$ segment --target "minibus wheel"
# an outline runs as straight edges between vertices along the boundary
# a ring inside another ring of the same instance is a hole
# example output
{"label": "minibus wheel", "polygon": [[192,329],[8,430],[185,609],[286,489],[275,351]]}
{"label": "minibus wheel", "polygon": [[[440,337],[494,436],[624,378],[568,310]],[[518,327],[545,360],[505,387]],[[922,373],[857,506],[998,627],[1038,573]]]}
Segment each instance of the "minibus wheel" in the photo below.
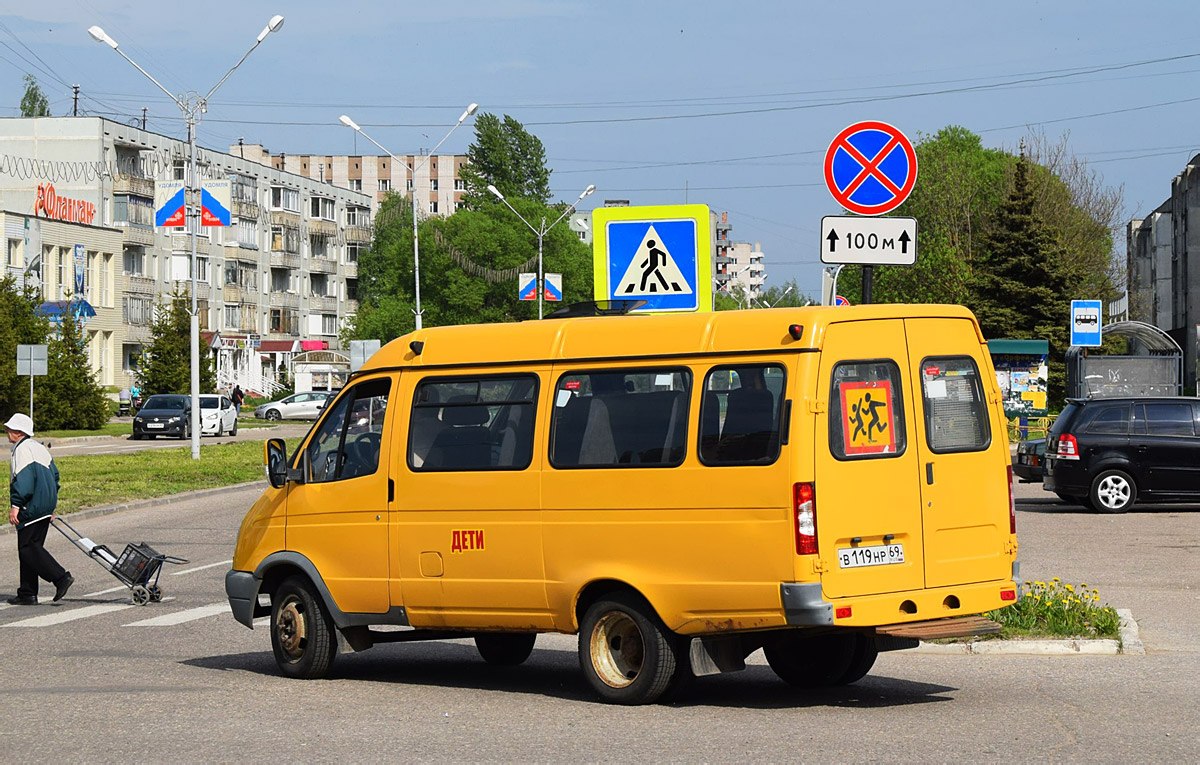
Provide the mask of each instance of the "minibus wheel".
{"label": "minibus wheel", "polygon": [[826,687],[851,683],[866,676],[878,655],[873,639],[857,633],[845,634],[827,634],[814,636],[790,635],[771,642],[763,648],[770,668],[786,683],[799,687]]}
{"label": "minibus wheel", "polygon": [[337,646],[332,619],[320,598],[305,577],[297,575],[284,580],[272,598],[271,636],[274,655],[281,672],[286,676],[305,679],[323,678],[327,675],[335,657]]}
{"label": "minibus wheel", "polygon": [[579,656],[581,668],[590,685],[607,701],[630,706],[655,702],[671,685],[681,666],[676,650],[680,642],[662,623],[647,602],[635,596],[617,593],[593,604],[585,612],[579,635]]}
{"label": "minibus wheel", "polygon": [[497,666],[517,666],[524,662],[531,654],[536,641],[536,633],[523,633],[519,634],[482,634],[475,637],[476,648],[486,663]]}

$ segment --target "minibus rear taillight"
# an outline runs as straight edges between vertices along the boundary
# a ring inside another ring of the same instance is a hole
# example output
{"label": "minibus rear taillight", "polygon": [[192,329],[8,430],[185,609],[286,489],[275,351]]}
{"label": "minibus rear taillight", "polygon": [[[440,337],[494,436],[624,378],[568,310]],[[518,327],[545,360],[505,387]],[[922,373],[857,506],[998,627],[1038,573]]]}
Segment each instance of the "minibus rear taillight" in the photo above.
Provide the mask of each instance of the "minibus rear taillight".
{"label": "minibus rear taillight", "polygon": [[1065,433],[1056,437],[1053,443],[1052,456],[1058,459],[1069,460],[1078,460],[1080,457],[1077,439],[1071,434]]}
{"label": "minibus rear taillight", "polygon": [[800,555],[818,554],[818,546],[816,534],[816,522],[815,491],[813,482],[806,483],[795,483],[794,488],[794,528],[796,553]]}

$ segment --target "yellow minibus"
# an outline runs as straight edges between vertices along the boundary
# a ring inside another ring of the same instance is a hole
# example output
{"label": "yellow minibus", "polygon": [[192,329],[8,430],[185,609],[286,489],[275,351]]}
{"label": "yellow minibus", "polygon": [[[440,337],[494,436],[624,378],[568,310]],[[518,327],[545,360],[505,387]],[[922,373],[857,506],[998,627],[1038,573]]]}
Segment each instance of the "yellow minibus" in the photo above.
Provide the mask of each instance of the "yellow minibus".
{"label": "yellow minibus", "polygon": [[425,328],[386,344],[350,379],[290,456],[279,438],[265,444],[268,487],[243,520],[225,587],[235,619],[247,626],[269,614],[273,655],[285,676],[326,677],[339,650],[362,650],[380,642],[471,637],[486,663],[515,666],[530,656],[538,633],[577,633],[580,667],[600,697],[618,704],[650,703],[694,676],[743,669],[746,657],[760,649],[780,679],[802,688],[852,683],[868,673],[879,651],[913,647],[923,638],[971,635],[997,629],[981,614],[1017,600],[1017,551],[1009,448],[995,373],[975,317],[958,305],[864,305],[661,315],[606,315],[605,310],[564,310],[567,317],[520,323]]}

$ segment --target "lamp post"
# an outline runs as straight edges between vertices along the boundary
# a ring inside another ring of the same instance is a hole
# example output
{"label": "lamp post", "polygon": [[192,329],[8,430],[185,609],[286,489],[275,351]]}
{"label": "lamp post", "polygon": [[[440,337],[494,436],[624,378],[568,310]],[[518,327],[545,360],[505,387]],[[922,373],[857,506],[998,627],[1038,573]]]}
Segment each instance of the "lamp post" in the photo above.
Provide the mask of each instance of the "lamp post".
{"label": "lamp post", "polygon": [[[419,245],[417,219],[418,210],[416,196],[416,174],[460,125],[477,110],[479,104],[472,102],[467,106],[454,125],[433,148],[420,163],[416,163],[410,172],[413,187],[408,191],[411,201],[413,221],[413,230],[415,321],[415,330],[421,330],[423,325],[420,292],[419,255]],[[341,115],[339,121],[344,125],[351,128],[387,154],[394,162],[405,163],[365,132],[348,115]]]}
{"label": "lamp post", "polygon": [[538,269],[537,278],[538,300],[538,318],[543,319],[544,280],[543,267],[543,242],[545,234],[570,214],[583,199],[594,192],[596,188],[594,184],[590,184],[581,192],[576,201],[569,205],[555,221],[547,227],[545,217],[541,217],[540,228],[536,228],[532,225],[518,212],[512,206],[498,189],[493,185],[488,185],[488,191],[494,195],[536,235],[538,240]]}
{"label": "lamp post", "polygon": [[217,90],[264,40],[271,33],[280,29],[284,22],[283,15],[274,15],[258,35],[255,42],[246,52],[203,97],[191,92],[176,96],[120,49],[118,43],[99,26],[91,26],[87,32],[95,40],[109,46],[170,98],[184,115],[188,133],[189,169],[189,187],[184,199],[190,196],[193,202],[187,216],[193,220],[190,229],[191,247],[190,268],[191,290],[190,335],[190,427],[192,459],[198,460],[200,455],[200,427],[199,386],[200,354],[199,349],[199,325],[197,287],[197,237],[200,224],[199,189],[196,165],[196,126],[200,118],[207,110],[208,101]]}

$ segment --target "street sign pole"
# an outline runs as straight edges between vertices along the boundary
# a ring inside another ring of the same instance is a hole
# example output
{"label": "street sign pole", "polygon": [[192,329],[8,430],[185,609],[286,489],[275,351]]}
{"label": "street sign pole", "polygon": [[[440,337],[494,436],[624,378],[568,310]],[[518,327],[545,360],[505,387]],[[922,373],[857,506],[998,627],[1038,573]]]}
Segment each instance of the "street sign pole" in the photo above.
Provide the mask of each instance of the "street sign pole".
{"label": "street sign pole", "polygon": [[862,267],[862,279],[861,302],[864,306],[872,302],[873,279],[873,266],[868,264]]}

